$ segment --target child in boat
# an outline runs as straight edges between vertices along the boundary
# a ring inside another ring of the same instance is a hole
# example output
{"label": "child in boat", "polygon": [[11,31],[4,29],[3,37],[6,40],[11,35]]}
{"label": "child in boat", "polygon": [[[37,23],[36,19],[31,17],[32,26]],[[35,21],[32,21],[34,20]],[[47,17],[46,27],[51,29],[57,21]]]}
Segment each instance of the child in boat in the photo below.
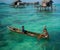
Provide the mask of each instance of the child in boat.
{"label": "child in boat", "polygon": [[48,34],[46,26],[44,26],[43,33],[44,31],[45,38],[49,37],[48,36]]}
{"label": "child in boat", "polygon": [[30,36],[35,36],[35,34],[31,34],[31,32],[29,32],[25,30],[24,31],[24,26],[22,26],[22,32]]}
{"label": "child in boat", "polygon": [[44,26],[43,33],[43,34],[38,35],[38,39],[43,38],[48,38],[48,34],[46,26]]}
{"label": "child in boat", "polygon": [[28,31],[24,30],[24,26],[22,26],[22,32],[26,34],[27,32]]}

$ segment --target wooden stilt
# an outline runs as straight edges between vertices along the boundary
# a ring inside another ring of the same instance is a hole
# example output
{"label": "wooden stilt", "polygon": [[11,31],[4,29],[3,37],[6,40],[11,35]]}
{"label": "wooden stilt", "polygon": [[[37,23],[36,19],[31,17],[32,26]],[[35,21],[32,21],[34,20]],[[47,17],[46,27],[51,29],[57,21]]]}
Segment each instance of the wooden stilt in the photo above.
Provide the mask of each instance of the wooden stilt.
{"label": "wooden stilt", "polygon": [[51,6],[51,10],[53,10],[53,6]]}

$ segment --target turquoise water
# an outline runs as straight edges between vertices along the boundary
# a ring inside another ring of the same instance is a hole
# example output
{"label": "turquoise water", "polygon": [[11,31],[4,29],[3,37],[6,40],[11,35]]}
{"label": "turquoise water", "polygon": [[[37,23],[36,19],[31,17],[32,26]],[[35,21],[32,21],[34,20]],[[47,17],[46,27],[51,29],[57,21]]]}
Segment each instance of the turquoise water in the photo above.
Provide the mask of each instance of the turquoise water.
{"label": "turquoise water", "polygon": [[[39,9],[35,8],[34,7],[30,5],[31,6],[27,6],[24,8],[13,8],[8,5],[0,5],[0,50],[60,50],[59,45],[60,47],[60,6],[58,5],[56,5],[56,9],[55,9],[52,11],[39,11]],[[42,31],[45,24],[47,27],[47,29],[49,33],[49,40],[44,39],[40,39],[38,42],[37,38],[24,35],[13,32],[7,29],[7,26],[10,26],[15,27],[21,29],[21,26],[24,25],[26,30],[39,33],[42,33]]]}

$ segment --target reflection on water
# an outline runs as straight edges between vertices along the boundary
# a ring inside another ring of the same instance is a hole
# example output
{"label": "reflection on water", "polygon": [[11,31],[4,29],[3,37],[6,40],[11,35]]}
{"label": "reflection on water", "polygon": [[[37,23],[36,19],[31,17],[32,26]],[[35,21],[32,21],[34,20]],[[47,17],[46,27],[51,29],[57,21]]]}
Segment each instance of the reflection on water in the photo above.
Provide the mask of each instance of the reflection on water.
{"label": "reflection on water", "polygon": [[[28,6],[24,8],[19,9],[21,8],[14,8],[10,7],[7,5],[1,5],[0,10],[0,50],[60,50],[59,45],[60,47],[60,39],[59,41],[60,37],[59,34],[60,36],[60,16],[59,18],[60,14],[60,9],[59,11],[60,6],[58,4],[56,10],[57,11],[46,11],[48,10],[44,11],[41,11],[36,8],[32,6]],[[28,36],[26,35],[16,33],[11,31],[7,29],[7,26],[10,26],[15,27],[21,29],[21,26],[24,25],[26,30],[30,30],[29,31],[41,33],[43,29],[43,26],[46,25],[49,33],[49,39],[43,39],[37,40],[37,38]]]}

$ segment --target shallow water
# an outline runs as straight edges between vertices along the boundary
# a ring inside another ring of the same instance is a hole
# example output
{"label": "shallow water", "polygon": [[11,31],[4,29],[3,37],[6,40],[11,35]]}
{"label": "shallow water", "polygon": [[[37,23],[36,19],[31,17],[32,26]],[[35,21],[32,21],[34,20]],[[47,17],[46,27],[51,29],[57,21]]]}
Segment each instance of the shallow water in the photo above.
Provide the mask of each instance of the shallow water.
{"label": "shallow water", "polygon": [[[60,50],[59,45],[60,47],[60,8],[59,10],[60,6],[58,5],[56,5],[56,11],[54,8],[54,11],[40,11],[39,9],[35,8],[32,6],[27,6],[24,8],[13,8],[8,5],[0,5],[0,50]],[[49,33],[49,38],[50,36],[49,40],[44,39],[40,39],[38,42],[37,38],[24,35],[13,32],[12,32],[6,28],[8,27],[6,26],[10,26],[15,27],[21,29],[21,26],[24,25],[26,30],[39,33],[42,33],[43,27],[45,25],[46,25]]]}

